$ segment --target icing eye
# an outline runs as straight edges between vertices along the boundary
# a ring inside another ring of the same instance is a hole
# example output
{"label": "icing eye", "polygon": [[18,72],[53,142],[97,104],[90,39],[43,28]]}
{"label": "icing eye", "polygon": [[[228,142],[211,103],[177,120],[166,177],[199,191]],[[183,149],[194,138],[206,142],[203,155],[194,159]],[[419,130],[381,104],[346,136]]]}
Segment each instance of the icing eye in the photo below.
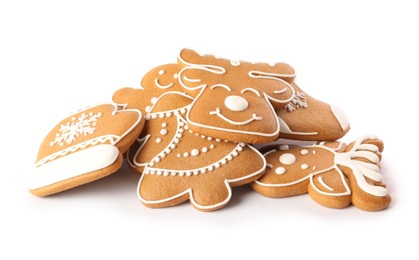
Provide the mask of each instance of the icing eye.
{"label": "icing eye", "polygon": [[248,107],[248,101],[244,98],[239,96],[233,95],[231,95],[226,98],[224,103],[227,108],[233,111],[243,111],[247,109]]}
{"label": "icing eye", "polygon": [[224,88],[229,91],[231,91],[231,88],[226,85],[222,84],[216,84],[210,87],[210,89],[211,89],[220,88],[218,87]]}
{"label": "icing eye", "polygon": [[260,94],[256,89],[252,88],[246,88],[241,91],[242,94],[246,92],[250,92],[248,91],[255,93],[259,98],[260,96]]}

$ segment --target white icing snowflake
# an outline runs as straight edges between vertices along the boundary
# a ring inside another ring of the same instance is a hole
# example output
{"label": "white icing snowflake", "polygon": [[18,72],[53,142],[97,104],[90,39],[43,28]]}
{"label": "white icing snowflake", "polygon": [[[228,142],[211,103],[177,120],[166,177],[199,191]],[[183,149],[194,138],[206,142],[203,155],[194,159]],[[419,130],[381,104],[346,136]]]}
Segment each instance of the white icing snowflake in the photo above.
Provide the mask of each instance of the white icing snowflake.
{"label": "white icing snowflake", "polygon": [[80,135],[86,136],[89,134],[93,134],[96,128],[95,127],[97,124],[97,118],[103,114],[101,113],[94,114],[91,112],[88,114],[83,113],[79,118],[73,117],[70,119],[74,122],[69,122],[65,125],[61,125],[60,132],[56,134],[56,137],[54,141],[50,143],[50,147],[56,144],[63,146],[65,142],[70,144]]}
{"label": "white icing snowflake", "polygon": [[308,106],[305,95],[306,94],[302,93],[297,92],[295,95],[295,96],[285,108],[288,112],[290,112],[294,111],[299,108],[307,108]]}

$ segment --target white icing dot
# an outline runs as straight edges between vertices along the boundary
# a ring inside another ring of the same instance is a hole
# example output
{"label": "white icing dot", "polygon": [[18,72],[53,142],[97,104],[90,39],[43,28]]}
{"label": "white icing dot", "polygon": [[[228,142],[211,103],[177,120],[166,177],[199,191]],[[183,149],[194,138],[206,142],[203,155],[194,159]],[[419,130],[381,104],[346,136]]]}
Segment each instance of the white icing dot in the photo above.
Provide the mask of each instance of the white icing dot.
{"label": "white icing dot", "polygon": [[204,152],[204,153],[208,151],[208,149],[209,148],[206,147],[202,148],[202,152]]}
{"label": "white icing dot", "polygon": [[160,70],[159,73],[159,75],[162,75],[166,72],[164,70]]}
{"label": "white icing dot", "polygon": [[165,116],[166,115],[162,113],[160,114],[159,115],[160,118],[164,118]]}
{"label": "white icing dot", "polygon": [[275,169],[275,173],[279,175],[284,174],[286,171],[284,167],[279,167]]}
{"label": "white icing dot", "polygon": [[161,138],[156,138],[156,143],[160,143],[162,141]]}
{"label": "white icing dot", "polygon": [[233,111],[238,111],[238,112],[246,110],[248,107],[248,101],[244,98],[240,96],[234,95],[230,95],[232,96],[228,96],[224,101],[225,106],[229,109]]}
{"label": "white icing dot", "polygon": [[191,155],[194,156],[195,156],[199,155],[200,151],[198,149],[194,149],[191,151]]}
{"label": "white icing dot", "polygon": [[177,157],[181,157],[181,154],[177,154]]}
{"label": "white icing dot", "polygon": [[163,135],[165,135],[169,132],[165,129],[161,129],[163,130],[160,130],[160,134]]}
{"label": "white icing dot", "polygon": [[307,149],[303,149],[302,151],[301,149],[301,154],[304,155],[305,155],[309,153]]}
{"label": "white icing dot", "polygon": [[306,164],[302,164],[301,166],[301,170],[302,168],[303,170],[308,169],[308,165]]}
{"label": "white icing dot", "polygon": [[213,149],[214,147],[214,145],[212,143],[210,146],[210,149]]}
{"label": "white icing dot", "polygon": [[170,147],[172,149],[176,148],[176,145],[175,144],[171,144]]}
{"label": "white icing dot", "polygon": [[[73,121],[77,119],[74,117],[71,118],[72,122]],[[84,115],[84,114],[83,113],[83,115]]]}
{"label": "white icing dot", "polygon": [[168,171],[164,171],[163,174],[165,176],[167,176],[171,173]]}
{"label": "white icing dot", "polygon": [[288,150],[289,150],[289,146],[285,144],[279,146],[279,150],[283,151]]}
{"label": "white icing dot", "polygon": [[167,154],[170,154],[171,153],[171,149],[167,148],[167,150],[166,148],[164,152]]}
{"label": "white icing dot", "polygon": [[170,112],[166,112],[165,116],[166,114],[166,117],[171,117],[172,114]]}
{"label": "white icing dot", "polygon": [[167,123],[163,122],[165,123],[162,123],[162,127],[164,128],[167,127]]}
{"label": "white icing dot", "polygon": [[158,117],[157,114],[153,114],[151,117],[154,119],[156,119]]}
{"label": "white icing dot", "polygon": [[156,97],[154,97],[151,99],[151,103],[154,104],[157,102],[158,98]]}
{"label": "white icing dot", "polygon": [[296,159],[296,158],[293,154],[289,153],[285,153],[280,156],[279,161],[283,164],[287,165],[291,165],[291,164],[295,163]]}
{"label": "white icing dot", "polygon": [[178,78],[178,74],[176,72],[173,76],[173,78],[177,79]]}
{"label": "white icing dot", "polygon": [[240,62],[236,60],[231,60],[231,62],[230,62],[232,66],[239,66],[240,64]]}
{"label": "white icing dot", "polygon": [[184,157],[188,157],[189,155],[188,151],[187,153],[186,151],[183,155]]}

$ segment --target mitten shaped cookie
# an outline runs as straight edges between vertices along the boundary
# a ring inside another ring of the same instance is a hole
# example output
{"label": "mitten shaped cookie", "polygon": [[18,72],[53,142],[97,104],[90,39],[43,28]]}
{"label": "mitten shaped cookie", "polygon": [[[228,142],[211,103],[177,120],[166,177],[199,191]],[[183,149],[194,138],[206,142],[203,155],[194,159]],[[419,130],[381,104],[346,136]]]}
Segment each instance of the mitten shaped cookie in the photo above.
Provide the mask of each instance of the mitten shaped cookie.
{"label": "mitten shaped cookie", "polygon": [[47,135],[39,148],[34,171],[30,176],[29,190],[33,194],[40,197],[50,195],[82,185],[104,177],[115,172],[122,166],[123,156],[143,129],[145,121],[140,111],[136,109],[123,109],[112,103],[107,103],[88,107],[71,114],[58,123]]}
{"label": "mitten shaped cookie", "polygon": [[[136,108],[147,112],[145,116],[146,120],[144,129],[139,137],[129,150],[126,158],[131,169],[142,174],[138,186],[138,196],[143,204],[152,208],[159,208],[173,206],[189,200],[196,209],[203,211],[212,211],[226,206],[232,195],[232,187],[247,184],[254,181],[262,175],[266,165],[264,157],[254,148],[244,143],[235,143],[195,133],[189,128],[185,116],[194,99],[185,93],[178,91],[176,78],[169,74],[165,75],[156,75],[154,68],[144,76],[141,89],[124,88],[117,91],[114,96],[114,101],[124,105],[128,108]],[[155,78],[160,82],[171,79],[174,83],[164,91],[159,91]]]}
{"label": "mitten shaped cookie", "polygon": [[391,202],[391,198],[380,174],[381,153],[384,147],[381,140],[372,135],[365,135],[346,146],[344,143],[334,142],[322,142],[318,144],[307,146],[293,146],[284,144],[279,146],[262,148],[267,162],[267,168],[265,174],[259,179],[251,184],[252,188],[259,193],[268,197],[279,198],[308,193],[313,200],[322,205],[331,208],[345,208],[351,203],[359,209],[367,211],[377,211],[387,208]]}
{"label": "mitten shaped cookie", "polygon": [[193,131],[204,135],[231,141],[250,143],[267,143],[278,138],[280,128],[278,118],[275,110],[283,108],[294,98],[295,93],[294,89],[290,84],[295,76],[294,69],[283,63],[270,64],[264,63],[253,63],[242,61],[234,61],[210,55],[200,55],[191,49],[182,49],[178,57],[178,63],[181,67],[178,79],[187,93],[199,91],[192,104],[186,116],[187,122]]}

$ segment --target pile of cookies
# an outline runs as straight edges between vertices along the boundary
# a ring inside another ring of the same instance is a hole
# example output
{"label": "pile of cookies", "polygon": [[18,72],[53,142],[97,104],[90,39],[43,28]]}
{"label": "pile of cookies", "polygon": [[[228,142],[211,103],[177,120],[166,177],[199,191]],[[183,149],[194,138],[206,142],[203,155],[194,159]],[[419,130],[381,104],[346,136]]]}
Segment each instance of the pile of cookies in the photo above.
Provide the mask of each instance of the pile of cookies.
{"label": "pile of cookies", "polygon": [[125,160],[131,170],[141,175],[136,193],[142,204],[151,208],[160,208],[174,206],[189,200],[193,207],[201,211],[213,211],[228,205],[235,186],[248,185],[256,192],[270,198],[282,198],[308,193],[311,199],[323,206],[333,208],[344,208],[351,205],[366,211],[376,211],[386,209],[392,201],[380,172],[380,163],[384,146],[382,140],[373,135],[365,135],[348,144],[338,141],[350,130],[350,124],[344,112],[339,108],[313,98],[296,85],[294,68],[284,63],[270,64],[231,60],[211,55],[201,55],[190,49],[181,49],[176,61],[156,67],[147,72],[142,79],[140,88],[121,88],[114,93],[109,103],[90,106],[75,112],[58,123],[47,135],[39,148],[34,171],[31,177],[29,190],[34,195],[44,197],[88,183],[118,171]]}

